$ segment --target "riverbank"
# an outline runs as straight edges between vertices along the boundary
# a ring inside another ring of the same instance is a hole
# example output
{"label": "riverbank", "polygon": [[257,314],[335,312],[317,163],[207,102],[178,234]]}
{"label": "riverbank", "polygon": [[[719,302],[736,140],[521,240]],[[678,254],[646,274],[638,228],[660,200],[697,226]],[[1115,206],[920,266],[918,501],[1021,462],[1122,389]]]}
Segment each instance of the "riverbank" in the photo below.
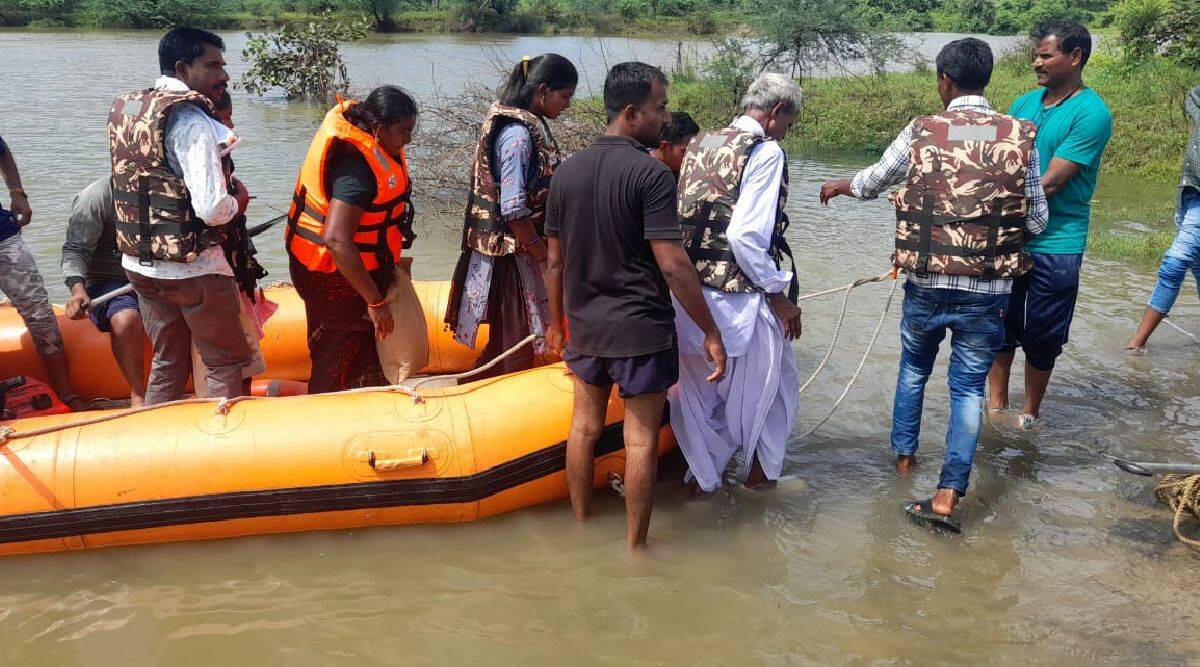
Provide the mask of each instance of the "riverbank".
{"label": "riverbank", "polygon": [[[1153,200],[1141,196],[1121,205],[1095,208],[1092,252],[1105,256],[1136,261],[1156,261],[1173,237],[1171,189],[1177,181],[1183,148],[1190,128],[1179,106],[1186,92],[1200,82],[1200,72],[1160,59],[1132,67],[1113,53],[1096,52],[1085,70],[1085,80],[1107,101],[1114,118],[1114,132],[1103,161],[1101,183],[1110,178],[1143,183],[1162,194]],[[805,104],[800,131],[786,141],[788,150],[815,153],[831,151],[879,154],[894,138],[897,132],[913,117],[940,108],[931,66],[916,71],[875,75],[804,80]],[[723,123],[731,105],[721,85],[708,80],[675,81],[672,106],[692,113],[704,127]],[[1026,56],[1014,53],[998,62],[987,92],[990,100],[998,109],[1006,109],[1016,97],[1036,86]]]}
{"label": "riverbank", "polygon": [[376,33],[448,34],[473,32],[480,33],[605,36],[619,36],[635,38],[684,39],[743,32],[742,17],[735,12],[698,11],[679,16],[624,16],[618,13],[569,11],[556,7],[545,9],[516,11],[493,20],[486,25],[474,25],[453,8],[430,8],[405,10],[383,17],[371,17],[360,12],[342,11],[325,14],[311,12],[283,10],[283,5],[269,2],[261,8],[248,7],[175,16],[145,15],[119,10],[107,11],[35,12],[27,10],[0,10],[0,27],[23,28],[33,30],[92,29],[138,29],[161,30],[163,25],[183,23],[212,30],[245,30],[264,31],[277,30],[283,26],[335,20],[350,21],[363,18],[374,20]]}

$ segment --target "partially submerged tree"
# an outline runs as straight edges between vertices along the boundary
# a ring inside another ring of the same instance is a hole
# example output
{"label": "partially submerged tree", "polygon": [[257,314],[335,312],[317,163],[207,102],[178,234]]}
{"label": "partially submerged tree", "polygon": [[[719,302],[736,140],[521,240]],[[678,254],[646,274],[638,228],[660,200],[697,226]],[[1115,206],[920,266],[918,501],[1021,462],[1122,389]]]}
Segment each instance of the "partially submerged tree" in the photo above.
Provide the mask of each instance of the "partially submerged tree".
{"label": "partially submerged tree", "polygon": [[309,22],[302,26],[286,25],[278,33],[262,34],[247,33],[248,40],[242,57],[253,64],[242,78],[242,87],[251,94],[261,94],[276,86],[282,88],[289,99],[330,102],[336,94],[346,92],[349,86],[348,72],[339,52],[340,43],[362,39],[368,32],[371,24],[365,20],[336,20],[326,13],[321,22]]}

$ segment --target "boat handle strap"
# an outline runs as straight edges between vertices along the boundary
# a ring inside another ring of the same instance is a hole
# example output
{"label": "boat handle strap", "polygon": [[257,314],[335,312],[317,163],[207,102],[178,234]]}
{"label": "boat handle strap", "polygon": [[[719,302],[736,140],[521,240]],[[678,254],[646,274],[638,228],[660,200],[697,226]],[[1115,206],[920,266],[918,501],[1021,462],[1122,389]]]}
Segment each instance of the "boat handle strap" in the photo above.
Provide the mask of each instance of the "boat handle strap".
{"label": "boat handle strap", "polygon": [[411,452],[405,456],[390,458],[387,452],[380,452],[372,451],[368,454],[367,462],[374,470],[383,472],[412,467],[418,467],[426,463],[429,459],[428,450],[422,449],[415,452]]}

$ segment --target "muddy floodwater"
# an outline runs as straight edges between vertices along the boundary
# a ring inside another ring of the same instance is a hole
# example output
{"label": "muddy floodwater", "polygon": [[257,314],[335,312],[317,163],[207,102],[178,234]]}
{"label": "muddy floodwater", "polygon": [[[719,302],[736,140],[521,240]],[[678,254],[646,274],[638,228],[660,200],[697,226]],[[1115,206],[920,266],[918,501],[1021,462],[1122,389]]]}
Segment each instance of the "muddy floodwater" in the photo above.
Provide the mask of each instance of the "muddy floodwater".
{"label": "muddy floodwater", "polygon": [[[1173,539],[1167,509],[1154,503],[1151,481],[1121,473],[1110,462],[1114,454],[1140,460],[1200,462],[1200,344],[1164,327],[1147,357],[1128,357],[1121,350],[1153,284],[1155,268],[1088,256],[1071,342],[1055,373],[1039,432],[985,426],[969,494],[962,505],[963,536],[946,537],[909,524],[900,505],[935,486],[948,416],[944,349],[926,399],[921,465],[911,481],[894,478],[888,445],[891,397],[898,358],[899,293],[860,381],[838,413],[815,435],[791,441],[783,480],[775,491],[752,493],[732,485],[708,502],[689,502],[675,483],[660,484],[647,554],[632,557],[625,548],[623,507],[616,495],[601,492],[595,520],[577,525],[564,501],[470,524],[401,527],[137,547],[0,560],[0,660],[9,665],[644,664],[1195,664],[1200,658],[1199,558]],[[17,156],[36,213],[27,233],[56,301],[66,296],[57,268],[69,196],[108,168],[103,117],[113,93],[154,80],[154,34],[4,33],[0,33],[0,131]],[[509,59],[553,49],[581,63],[593,90],[604,64],[636,57],[669,65],[677,55],[675,43],[550,37],[471,40],[440,36],[384,39],[348,48],[352,76],[362,85],[397,81],[421,95],[434,85],[494,80],[490,53]],[[816,204],[819,183],[860,169],[871,157],[795,155],[792,162],[791,243],[798,253],[802,292],[821,290],[886,270],[891,230],[887,202]],[[316,120],[311,107],[236,95],[236,120],[245,139],[237,170],[258,198],[251,223],[284,206]],[[884,306],[887,283],[856,291],[833,362],[802,398],[797,436],[825,414],[848,380]],[[829,343],[841,302],[837,295],[805,303],[804,335],[794,348],[804,378],[813,370]],[[427,221],[413,254],[418,279],[446,279],[457,253],[457,237],[437,221]],[[1097,203],[1172,197],[1171,184],[1133,183],[1104,179]],[[1189,281],[1171,319],[1200,335],[1200,305]],[[260,242],[272,279],[287,279],[279,236]],[[240,35],[230,34],[231,69],[241,72]]]}

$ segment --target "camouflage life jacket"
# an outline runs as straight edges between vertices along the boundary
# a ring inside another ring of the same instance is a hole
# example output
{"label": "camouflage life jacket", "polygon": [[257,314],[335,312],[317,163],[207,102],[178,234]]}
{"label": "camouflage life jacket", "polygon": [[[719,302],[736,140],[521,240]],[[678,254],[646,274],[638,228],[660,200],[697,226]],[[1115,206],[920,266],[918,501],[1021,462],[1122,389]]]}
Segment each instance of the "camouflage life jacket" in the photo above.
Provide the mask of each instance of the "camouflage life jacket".
{"label": "camouflage life jacket", "polygon": [[1036,132],[1034,124],[1004,115],[971,110],[954,110],[914,120],[907,182],[890,197],[898,212],[893,265],[921,275],[934,273],[984,278],[1014,278],[1027,272],[1033,263],[1024,249],[1027,234],[1025,226],[1030,203],[1024,189]]}
{"label": "camouflage life jacket", "polygon": [[[684,245],[698,272],[702,284],[722,291],[746,293],[760,291],[738,265],[726,235],[739,194],[744,171],[754,148],[764,142],[773,140],[733,127],[696,136],[690,144],[681,167],[678,194],[678,212],[684,238]],[[785,168],[778,198],[776,222],[768,252],[780,267],[785,257],[792,261],[792,282],[787,296],[794,301],[798,293],[798,282],[791,250],[784,236],[789,223],[785,210],[788,193],[788,176],[785,156]]]}
{"label": "camouflage life jacket", "polygon": [[494,177],[491,158],[495,141],[501,130],[514,122],[524,125],[533,141],[534,158],[538,173],[536,182],[526,184],[526,206],[531,212],[530,217],[538,234],[542,232],[550,179],[559,162],[559,149],[545,121],[531,112],[493,102],[482,126],[477,144],[472,168],[469,195],[465,214],[464,247],[493,257],[516,253],[520,243],[505,224],[500,208],[500,188]]}
{"label": "camouflage life jacket", "polygon": [[213,115],[213,105],[207,97],[194,91],[179,92],[153,89],[124,94],[117,97],[111,108],[107,125],[112,166],[112,184],[116,221],[117,246],[121,252],[138,258],[140,264],[148,266],[154,261],[191,262],[205,249],[221,242],[221,230],[207,225],[195,215],[187,187],[181,176],[175,174],[167,164],[165,130],[170,113],[177,105],[192,104]]}

